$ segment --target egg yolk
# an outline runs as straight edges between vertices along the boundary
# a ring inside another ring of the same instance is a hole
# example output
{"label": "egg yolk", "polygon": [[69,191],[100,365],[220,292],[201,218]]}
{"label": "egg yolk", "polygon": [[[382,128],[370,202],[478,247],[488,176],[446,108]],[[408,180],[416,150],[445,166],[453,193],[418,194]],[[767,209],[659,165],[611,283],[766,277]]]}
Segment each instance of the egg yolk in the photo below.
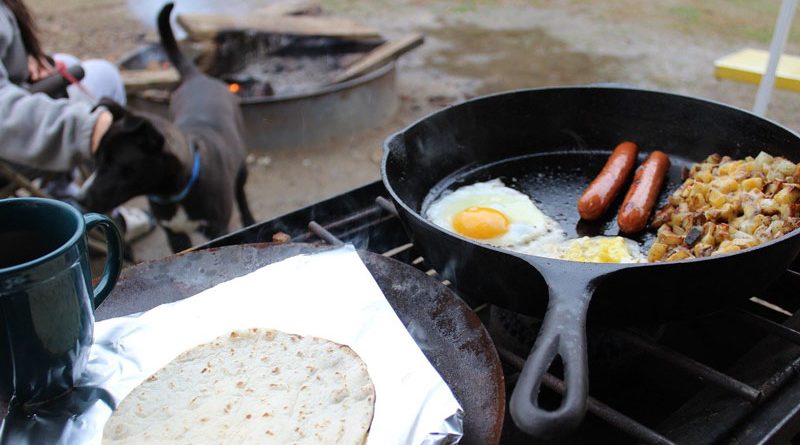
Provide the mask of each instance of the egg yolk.
{"label": "egg yolk", "polygon": [[476,239],[490,239],[505,234],[508,230],[510,224],[508,218],[501,212],[492,208],[478,207],[470,207],[454,215],[453,221],[453,227],[456,232],[465,236]]}

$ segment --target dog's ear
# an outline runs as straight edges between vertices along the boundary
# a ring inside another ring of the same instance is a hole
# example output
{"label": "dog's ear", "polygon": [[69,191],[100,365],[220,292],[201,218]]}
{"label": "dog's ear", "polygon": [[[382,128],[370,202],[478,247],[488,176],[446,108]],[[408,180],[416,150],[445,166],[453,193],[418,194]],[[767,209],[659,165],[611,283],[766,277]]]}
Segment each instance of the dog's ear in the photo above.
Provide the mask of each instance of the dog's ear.
{"label": "dog's ear", "polygon": [[97,152],[97,156],[107,152],[105,146],[120,146],[124,145],[134,147],[146,153],[155,154],[162,152],[164,149],[165,138],[157,128],[146,118],[130,113],[120,120],[114,122],[106,134],[102,137]]}
{"label": "dog's ear", "polygon": [[161,132],[148,119],[136,116],[135,119],[126,119],[132,122],[132,134],[136,135],[139,146],[147,152],[154,154],[163,151],[165,139]]}
{"label": "dog's ear", "polygon": [[125,116],[129,114],[127,110],[120,104],[112,99],[107,97],[102,97],[92,110],[95,111],[99,107],[105,107],[112,114],[114,121],[120,120]]}

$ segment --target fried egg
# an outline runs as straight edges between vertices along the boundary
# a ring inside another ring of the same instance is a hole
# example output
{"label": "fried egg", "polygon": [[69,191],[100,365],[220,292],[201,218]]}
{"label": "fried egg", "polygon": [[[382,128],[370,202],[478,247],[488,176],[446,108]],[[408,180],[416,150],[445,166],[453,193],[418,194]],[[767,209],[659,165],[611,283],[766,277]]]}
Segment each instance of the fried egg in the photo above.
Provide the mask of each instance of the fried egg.
{"label": "fried egg", "polygon": [[639,244],[632,240],[619,236],[594,236],[571,239],[558,243],[550,243],[528,252],[537,255],[573,261],[603,263],[640,263],[647,262],[646,256],[641,251]]}
{"label": "fried egg", "polygon": [[477,241],[495,246],[518,250],[534,240],[563,233],[557,222],[540,211],[528,195],[506,186],[499,178],[485,182],[481,182],[461,187],[441,197],[430,205],[425,213],[426,218],[433,223],[447,230]]}

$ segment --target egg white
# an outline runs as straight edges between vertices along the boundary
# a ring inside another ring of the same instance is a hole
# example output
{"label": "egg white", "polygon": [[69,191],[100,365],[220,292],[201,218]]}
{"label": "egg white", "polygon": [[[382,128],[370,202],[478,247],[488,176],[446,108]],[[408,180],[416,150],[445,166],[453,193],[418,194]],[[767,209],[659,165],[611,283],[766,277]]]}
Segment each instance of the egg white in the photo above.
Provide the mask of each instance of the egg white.
{"label": "egg white", "polygon": [[454,233],[458,233],[453,226],[454,217],[459,213],[471,207],[491,208],[504,214],[509,222],[508,232],[493,238],[475,240],[494,246],[508,248],[514,250],[523,250],[528,243],[543,237],[562,236],[563,232],[557,222],[540,211],[528,196],[518,191],[508,187],[499,179],[494,179],[489,181],[476,183],[461,187],[444,195],[430,205],[425,212],[425,217],[434,224]]}

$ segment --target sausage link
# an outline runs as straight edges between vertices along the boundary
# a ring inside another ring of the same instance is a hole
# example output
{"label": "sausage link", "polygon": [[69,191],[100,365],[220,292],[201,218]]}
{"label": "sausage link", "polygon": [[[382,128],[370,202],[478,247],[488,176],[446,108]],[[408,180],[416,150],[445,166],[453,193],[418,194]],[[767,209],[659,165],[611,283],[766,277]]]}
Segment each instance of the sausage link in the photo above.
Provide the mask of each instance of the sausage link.
{"label": "sausage link", "polygon": [[608,208],[616,196],[632,170],[635,164],[638,148],[634,142],[622,142],[613,151],[602,170],[586,189],[578,201],[578,211],[583,220],[595,220],[600,218]]}
{"label": "sausage link", "polygon": [[636,234],[645,228],[651,212],[664,182],[670,163],[668,156],[660,151],[653,151],[637,170],[635,174],[634,179],[618,213],[618,224],[621,232],[628,234]]}

